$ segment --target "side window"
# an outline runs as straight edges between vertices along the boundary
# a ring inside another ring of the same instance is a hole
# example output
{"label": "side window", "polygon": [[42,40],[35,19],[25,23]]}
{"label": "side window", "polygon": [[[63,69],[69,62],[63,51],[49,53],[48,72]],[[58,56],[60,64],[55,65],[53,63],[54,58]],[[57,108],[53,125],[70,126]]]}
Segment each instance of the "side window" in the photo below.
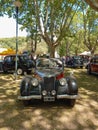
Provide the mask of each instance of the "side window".
{"label": "side window", "polygon": [[94,59],[93,63],[96,63],[96,59]]}
{"label": "side window", "polygon": [[91,63],[96,63],[96,59],[94,57],[92,60],[91,58]]}
{"label": "side window", "polygon": [[5,62],[11,62],[11,57],[7,57],[3,60],[5,60]]}
{"label": "side window", "polygon": [[98,65],[98,58],[96,58],[96,62]]}
{"label": "side window", "polygon": [[15,60],[15,57],[12,57],[12,62],[16,61]]}
{"label": "side window", "polygon": [[[12,59],[15,63],[16,59],[16,56],[12,57]],[[19,57],[17,57],[17,61],[19,61]]]}
{"label": "side window", "polygon": [[93,59],[92,58],[90,62],[93,63]]}

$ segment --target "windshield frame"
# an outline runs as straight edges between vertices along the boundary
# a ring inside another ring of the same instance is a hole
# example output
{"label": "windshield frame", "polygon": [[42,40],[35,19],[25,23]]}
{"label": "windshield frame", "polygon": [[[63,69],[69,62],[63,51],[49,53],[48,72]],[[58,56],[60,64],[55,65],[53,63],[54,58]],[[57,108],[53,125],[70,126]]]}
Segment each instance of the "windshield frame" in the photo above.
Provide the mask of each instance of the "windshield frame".
{"label": "windshield frame", "polygon": [[39,58],[38,60],[37,58],[36,64],[36,68],[39,69],[39,68],[44,69],[58,69],[62,68],[62,70],[64,66],[62,60],[55,58]]}

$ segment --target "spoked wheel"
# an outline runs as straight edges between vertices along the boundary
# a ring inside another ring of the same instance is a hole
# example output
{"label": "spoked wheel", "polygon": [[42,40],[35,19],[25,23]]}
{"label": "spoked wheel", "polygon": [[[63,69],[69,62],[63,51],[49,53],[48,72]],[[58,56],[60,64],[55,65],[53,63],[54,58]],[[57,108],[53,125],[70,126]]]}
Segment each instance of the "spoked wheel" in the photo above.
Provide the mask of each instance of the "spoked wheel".
{"label": "spoked wheel", "polygon": [[20,75],[24,74],[23,73],[23,70],[20,68],[17,69],[17,74]]}

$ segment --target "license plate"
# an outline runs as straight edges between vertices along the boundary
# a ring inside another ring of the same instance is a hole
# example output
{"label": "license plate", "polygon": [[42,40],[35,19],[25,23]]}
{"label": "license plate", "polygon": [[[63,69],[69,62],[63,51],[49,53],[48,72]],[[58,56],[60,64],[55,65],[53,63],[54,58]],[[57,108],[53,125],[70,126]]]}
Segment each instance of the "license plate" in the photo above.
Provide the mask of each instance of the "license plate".
{"label": "license plate", "polygon": [[50,102],[48,101],[52,102],[50,101],[55,101],[55,97],[44,97],[44,101],[48,102],[46,101]]}

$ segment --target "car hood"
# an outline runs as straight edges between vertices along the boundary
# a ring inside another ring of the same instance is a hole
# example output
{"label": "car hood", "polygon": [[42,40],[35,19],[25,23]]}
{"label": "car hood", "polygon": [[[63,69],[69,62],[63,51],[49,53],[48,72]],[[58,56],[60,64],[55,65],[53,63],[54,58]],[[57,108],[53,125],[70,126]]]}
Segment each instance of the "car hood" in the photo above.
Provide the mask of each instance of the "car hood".
{"label": "car hood", "polygon": [[36,75],[37,73],[40,77],[44,78],[42,77],[50,77],[55,76],[61,73],[62,71],[62,69],[37,69],[36,71]]}

